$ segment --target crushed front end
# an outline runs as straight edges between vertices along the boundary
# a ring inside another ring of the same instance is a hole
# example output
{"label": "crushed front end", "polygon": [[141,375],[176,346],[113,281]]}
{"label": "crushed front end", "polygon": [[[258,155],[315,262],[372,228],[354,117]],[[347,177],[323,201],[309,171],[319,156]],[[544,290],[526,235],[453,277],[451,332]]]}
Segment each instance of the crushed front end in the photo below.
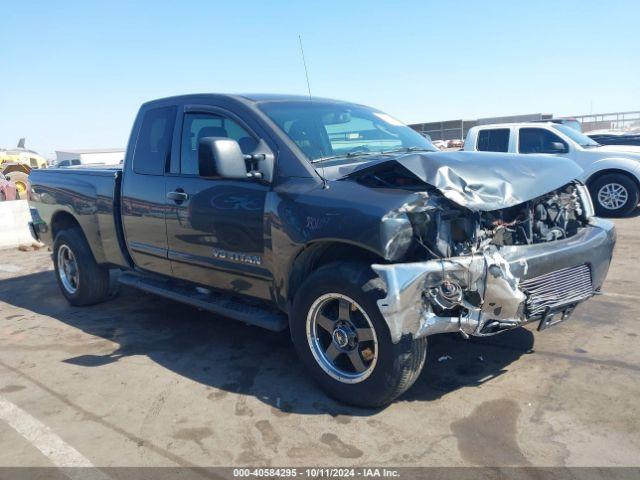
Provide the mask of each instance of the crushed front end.
{"label": "crushed front end", "polygon": [[616,237],[613,223],[593,217],[593,209],[587,189],[575,180],[549,193],[502,209],[487,211],[460,206],[436,191],[418,193],[419,198],[388,214],[382,222],[388,242],[388,260],[400,254],[409,261],[372,265],[374,270],[386,285],[386,297],[377,302],[389,327],[394,343],[407,333],[416,338],[444,332],[459,332],[464,335],[484,336],[495,334],[537,320],[541,329],[565,319],[579,303],[591,297],[600,290],[609,268]]}

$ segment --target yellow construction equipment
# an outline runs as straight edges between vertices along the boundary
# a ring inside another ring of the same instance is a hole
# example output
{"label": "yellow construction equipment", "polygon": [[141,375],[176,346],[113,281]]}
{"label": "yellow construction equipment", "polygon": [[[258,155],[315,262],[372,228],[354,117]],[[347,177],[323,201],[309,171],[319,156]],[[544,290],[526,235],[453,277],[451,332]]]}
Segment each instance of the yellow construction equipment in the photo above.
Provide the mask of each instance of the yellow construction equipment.
{"label": "yellow construction equipment", "polygon": [[10,149],[4,149],[0,148],[0,172],[9,180],[15,184],[19,199],[27,198],[29,189],[28,176],[31,170],[35,168],[47,168],[47,163],[46,159],[34,151],[25,148],[25,139],[21,138],[16,148]]}

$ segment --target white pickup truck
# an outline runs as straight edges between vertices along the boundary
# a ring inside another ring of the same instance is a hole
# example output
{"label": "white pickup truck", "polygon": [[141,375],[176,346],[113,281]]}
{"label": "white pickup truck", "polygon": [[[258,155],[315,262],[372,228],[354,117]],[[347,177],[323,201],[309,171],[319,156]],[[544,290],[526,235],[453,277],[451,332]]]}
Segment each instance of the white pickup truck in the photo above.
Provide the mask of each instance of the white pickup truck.
{"label": "white pickup truck", "polygon": [[545,154],[571,158],[585,171],[579,180],[588,185],[598,216],[627,216],[636,208],[640,199],[640,147],[627,145],[619,146],[610,145],[604,146],[572,128],[561,124],[537,123],[519,123],[482,125],[471,128],[465,140],[463,150],[468,151],[504,152],[526,154]]}

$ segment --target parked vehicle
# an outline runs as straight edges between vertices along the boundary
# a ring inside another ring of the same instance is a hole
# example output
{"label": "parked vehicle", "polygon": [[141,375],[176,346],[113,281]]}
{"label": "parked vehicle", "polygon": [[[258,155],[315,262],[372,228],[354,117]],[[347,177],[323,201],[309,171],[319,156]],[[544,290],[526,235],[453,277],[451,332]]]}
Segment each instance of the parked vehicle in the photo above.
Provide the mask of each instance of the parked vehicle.
{"label": "parked vehicle", "polygon": [[535,123],[553,123],[567,126],[579,132],[582,132],[582,127],[581,122],[574,118],[552,118],[554,119],[536,120],[532,121]]}
{"label": "parked vehicle", "polygon": [[11,181],[7,180],[5,176],[0,172],[0,201],[11,200],[15,200],[17,197],[17,190],[15,186]]}
{"label": "parked vehicle", "polygon": [[[575,161],[584,171],[578,178],[588,186],[598,215],[615,217],[628,215],[637,207],[640,197],[640,149],[634,151],[635,147],[621,146],[601,145],[590,138],[565,125],[552,123],[524,123],[484,125],[470,128],[464,146],[464,151],[502,152],[543,155],[559,161],[566,158]],[[517,158],[525,159],[525,155]]]}
{"label": "parked vehicle", "polygon": [[18,143],[17,147],[13,149],[0,149],[0,171],[6,179],[12,182],[17,189],[17,197],[25,199],[28,197],[28,191],[29,187],[28,176],[31,170],[35,168],[47,168],[47,160],[41,156],[36,151],[25,149],[25,139],[21,138]]}
{"label": "parked vehicle", "polygon": [[632,150],[640,153],[640,130],[630,131],[618,131],[614,130],[608,131],[601,131],[588,132],[587,135],[596,142],[602,145],[611,145],[639,147],[639,148]]}
{"label": "parked vehicle", "polygon": [[81,165],[81,160],[79,159],[64,159],[66,160],[62,160],[55,164],[55,167],[60,168],[75,166],[77,166]]}
{"label": "parked vehicle", "polygon": [[46,159],[34,151],[25,148],[25,139],[21,138],[18,143],[17,147],[12,149],[4,149],[0,148],[0,168],[5,164],[21,164],[29,166],[31,168],[47,168],[47,163]]}
{"label": "parked vehicle", "polygon": [[16,189],[16,195],[18,199],[27,199],[30,186],[28,175],[32,170],[29,165],[18,163],[5,163],[1,172],[5,178],[13,184]]}
{"label": "parked vehicle", "polygon": [[331,100],[269,95],[187,95],[144,103],[135,121],[122,168],[37,170],[31,173],[33,232],[52,248],[56,277],[63,295],[74,305],[89,305],[109,298],[109,268],[122,269],[118,282],[251,324],[278,331],[288,328],[302,364],[329,395],[354,405],[375,406],[387,404],[413,384],[425,364],[428,335],[456,331],[466,337],[491,335],[535,321],[541,330],[567,318],[575,307],[602,288],[616,238],[612,223],[594,217],[588,190],[575,180],[583,171],[568,158],[435,151],[423,136],[384,113],[365,106]]}

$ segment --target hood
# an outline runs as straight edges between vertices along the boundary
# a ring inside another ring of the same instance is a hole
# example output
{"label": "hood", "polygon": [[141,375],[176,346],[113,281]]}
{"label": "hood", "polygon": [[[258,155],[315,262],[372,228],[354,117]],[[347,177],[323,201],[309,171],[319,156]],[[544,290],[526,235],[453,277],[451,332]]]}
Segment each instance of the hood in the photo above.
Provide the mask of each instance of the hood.
{"label": "hood", "polygon": [[[571,160],[559,157],[486,152],[470,152],[458,151],[454,152],[406,154],[393,159],[421,180],[439,190],[445,197],[458,204],[472,210],[487,211],[497,210],[523,203],[559,188],[580,176],[584,171]],[[367,162],[361,168],[372,168],[372,164]],[[362,169],[357,167],[351,174]]]}
{"label": "hood", "polygon": [[627,153],[636,154],[632,157],[640,159],[639,154],[640,156],[640,146],[630,145],[603,145],[593,149],[600,152],[614,152]]}

